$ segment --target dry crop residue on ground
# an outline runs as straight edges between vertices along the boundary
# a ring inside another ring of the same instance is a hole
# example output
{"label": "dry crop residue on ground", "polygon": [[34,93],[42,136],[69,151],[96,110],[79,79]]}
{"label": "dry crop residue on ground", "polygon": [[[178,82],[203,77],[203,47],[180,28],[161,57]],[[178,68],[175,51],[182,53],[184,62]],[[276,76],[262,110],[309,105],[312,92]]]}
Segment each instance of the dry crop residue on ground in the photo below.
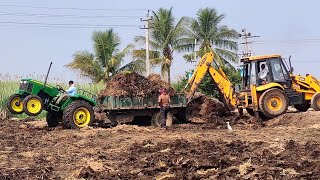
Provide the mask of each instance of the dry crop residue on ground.
{"label": "dry crop residue on ground", "polygon": [[267,122],[263,127],[240,121],[232,121],[231,125],[235,130],[231,133],[227,131],[223,125],[211,122],[182,124],[174,126],[167,130],[151,127],[141,127],[129,125],[123,125],[108,129],[98,128],[89,128],[78,131],[74,130],[66,130],[58,128],[50,132],[45,126],[45,122],[40,121],[0,121],[0,179],[133,179],[179,179],[186,178],[203,179],[207,178],[218,179],[320,179],[320,162],[319,158],[320,152],[320,121],[315,117],[319,117],[320,112],[309,111],[304,113],[288,113]]}

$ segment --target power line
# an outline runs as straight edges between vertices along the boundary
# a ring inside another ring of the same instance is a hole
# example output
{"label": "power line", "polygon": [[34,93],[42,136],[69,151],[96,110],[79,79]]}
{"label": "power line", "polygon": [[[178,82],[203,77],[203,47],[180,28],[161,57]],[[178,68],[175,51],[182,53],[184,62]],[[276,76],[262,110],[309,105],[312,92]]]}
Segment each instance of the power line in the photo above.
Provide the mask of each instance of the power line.
{"label": "power line", "polygon": [[12,7],[23,8],[40,9],[58,10],[73,10],[90,11],[144,11],[148,9],[118,9],[96,8],[79,8],[67,7],[69,8],[63,7],[54,7],[40,6],[36,6],[18,5],[0,5],[0,7]]}
{"label": "power line", "polygon": [[119,16],[111,15],[113,16],[103,15],[98,15],[92,16],[80,15],[62,14],[46,14],[28,13],[18,13],[4,12],[0,12],[0,16],[25,16],[40,17],[57,18],[55,17],[62,18],[124,18],[135,19],[141,17],[139,16]]}
{"label": "power line", "polygon": [[293,40],[266,40],[258,41],[254,41],[255,44],[261,44],[274,43],[289,44],[304,43],[319,43],[320,41],[320,39],[297,39]]}
{"label": "power line", "polygon": [[119,24],[113,24],[115,25],[109,24],[81,24],[57,23],[47,23],[29,22],[10,22],[12,21],[2,22],[0,20],[0,24],[5,24],[22,25],[36,25],[53,26],[80,26],[97,27],[137,27],[138,29],[139,25]]}
{"label": "power line", "polygon": [[[41,25],[21,25],[7,24],[9,25],[0,24],[0,27],[9,27],[7,28],[13,27],[18,28],[16,27],[31,28],[48,28],[52,29],[53,28],[58,29],[56,28],[67,29],[89,29],[106,28],[102,26],[96,26],[98,27],[94,26],[57,26]],[[106,26],[108,27],[116,29],[117,28],[138,28],[136,27],[126,27],[110,26]]]}

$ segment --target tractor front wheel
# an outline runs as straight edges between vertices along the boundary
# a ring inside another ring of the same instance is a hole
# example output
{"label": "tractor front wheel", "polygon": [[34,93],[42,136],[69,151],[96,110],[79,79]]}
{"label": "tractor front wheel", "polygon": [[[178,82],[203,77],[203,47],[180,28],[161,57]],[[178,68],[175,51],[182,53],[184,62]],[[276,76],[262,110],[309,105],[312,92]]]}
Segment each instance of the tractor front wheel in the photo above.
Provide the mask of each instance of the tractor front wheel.
{"label": "tractor front wheel", "polygon": [[94,112],[93,108],[88,102],[80,100],[76,100],[69,104],[67,108],[64,110],[63,115],[63,123],[66,128],[70,128],[77,129],[82,128],[84,127],[92,124],[94,120]]}
{"label": "tractor front wheel", "polygon": [[320,111],[320,93],[316,93],[318,94],[314,94],[311,100],[311,104],[312,108],[316,111]]}
{"label": "tractor front wheel", "polygon": [[268,90],[263,93],[262,94],[259,99],[259,107],[262,114],[268,118],[273,118],[282,114],[285,112],[286,112],[288,105],[288,99],[284,92],[282,90],[273,88]]}
{"label": "tractor front wheel", "polygon": [[26,114],[30,116],[35,116],[39,115],[42,112],[43,108],[43,103],[42,99],[38,96],[34,95],[28,95],[23,101],[23,109]]}
{"label": "tractor front wheel", "polygon": [[15,95],[11,95],[8,100],[7,107],[9,111],[13,114],[22,114],[23,112],[23,102],[22,104],[23,99],[17,94],[13,94]]}

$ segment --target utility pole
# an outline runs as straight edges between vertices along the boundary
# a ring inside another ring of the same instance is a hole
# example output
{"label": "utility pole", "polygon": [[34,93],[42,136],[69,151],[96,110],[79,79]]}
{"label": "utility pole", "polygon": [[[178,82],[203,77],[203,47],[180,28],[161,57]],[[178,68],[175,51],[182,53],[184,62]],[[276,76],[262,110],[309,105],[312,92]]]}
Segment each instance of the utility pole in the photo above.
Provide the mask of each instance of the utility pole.
{"label": "utility pole", "polygon": [[151,19],[152,21],[152,16],[149,15],[150,11],[149,9],[148,11],[145,19],[140,18],[141,22],[146,22],[146,26],[145,24],[142,28],[141,26],[140,29],[146,29],[146,75],[147,77],[150,73],[150,66],[149,49],[149,38],[150,28],[149,23]]}
{"label": "utility pole", "polygon": [[244,57],[247,57],[252,55],[253,49],[251,45],[249,48],[249,44],[250,45],[255,41],[249,41],[249,39],[257,37],[261,37],[259,36],[252,36],[251,33],[246,31],[246,29],[242,29],[242,34],[238,34],[239,37],[242,38],[242,42],[239,44],[243,44],[244,50],[241,55]]}

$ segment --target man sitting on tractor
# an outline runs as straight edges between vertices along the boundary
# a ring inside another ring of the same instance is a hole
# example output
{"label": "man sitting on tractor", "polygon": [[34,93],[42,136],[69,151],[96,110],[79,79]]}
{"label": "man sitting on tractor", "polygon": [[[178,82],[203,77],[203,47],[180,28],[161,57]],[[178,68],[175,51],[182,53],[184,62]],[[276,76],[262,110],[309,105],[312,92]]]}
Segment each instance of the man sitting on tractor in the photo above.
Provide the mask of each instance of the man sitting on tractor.
{"label": "man sitting on tractor", "polygon": [[66,97],[73,96],[77,93],[77,88],[75,86],[74,81],[70,80],[72,81],[69,81],[69,87],[67,91],[66,89],[66,92],[61,94],[57,101],[56,102],[58,105],[62,99]]}

